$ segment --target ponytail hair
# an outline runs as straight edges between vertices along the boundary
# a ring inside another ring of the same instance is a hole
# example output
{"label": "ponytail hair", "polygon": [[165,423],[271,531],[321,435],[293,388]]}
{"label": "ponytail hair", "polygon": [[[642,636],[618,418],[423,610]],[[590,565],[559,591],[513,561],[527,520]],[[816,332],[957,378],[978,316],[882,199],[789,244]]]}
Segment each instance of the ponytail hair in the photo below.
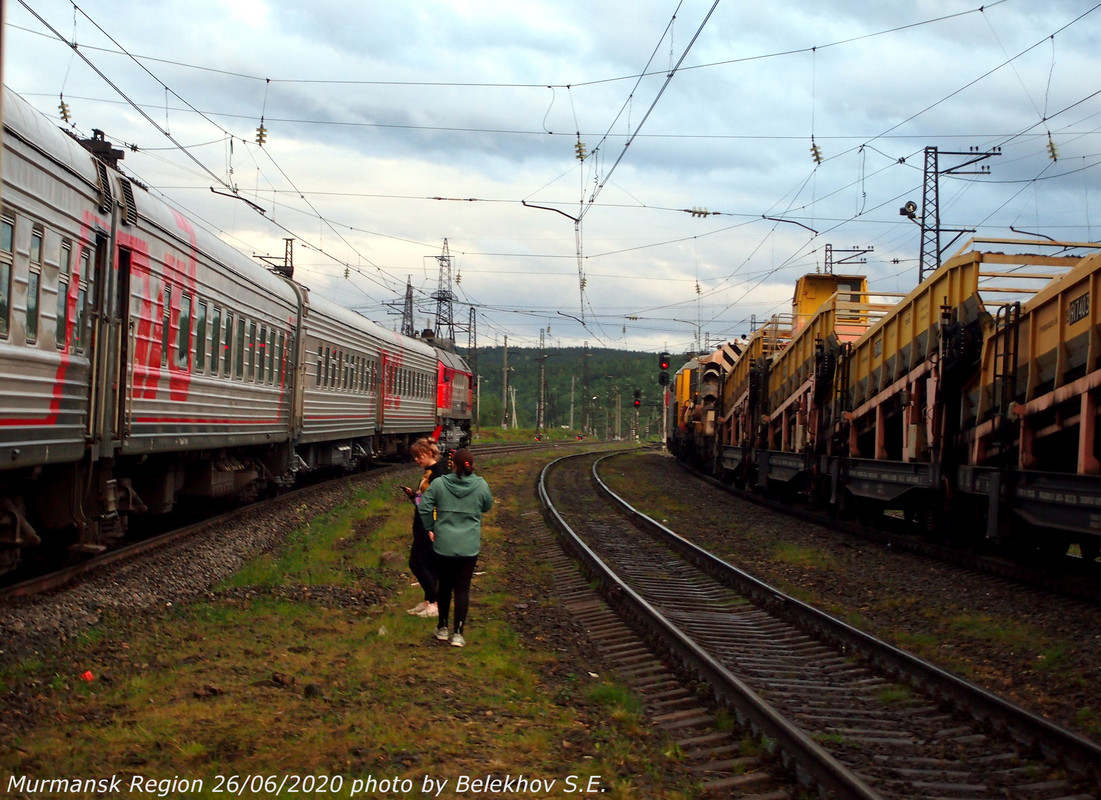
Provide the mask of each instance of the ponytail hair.
{"label": "ponytail hair", "polygon": [[461,448],[453,452],[452,456],[454,473],[462,477],[474,474],[474,459],[471,451],[467,448]]}

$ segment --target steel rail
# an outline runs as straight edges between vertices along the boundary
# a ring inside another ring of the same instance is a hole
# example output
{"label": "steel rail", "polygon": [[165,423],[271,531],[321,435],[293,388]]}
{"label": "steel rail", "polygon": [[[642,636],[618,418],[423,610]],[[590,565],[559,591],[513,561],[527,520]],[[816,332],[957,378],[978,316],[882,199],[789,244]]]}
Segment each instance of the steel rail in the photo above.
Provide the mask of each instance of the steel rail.
{"label": "steel rail", "polygon": [[733,710],[739,723],[774,741],[785,766],[793,769],[800,781],[842,800],[883,800],[882,796],[849,770],[753,690],[682,633],[674,624],[621,580],[574,532],[555,507],[546,486],[546,478],[552,468],[566,460],[589,454],[576,454],[554,460],[541,471],[538,483],[538,495],[554,526],[561,534],[568,548],[576,554],[590,572],[605,586],[608,593],[631,615],[648,621],[648,628],[657,631],[662,643],[712,687],[717,700]]}
{"label": "steel rail", "polygon": [[598,477],[597,466],[612,455],[594,461],[592,477],[596,487],[641,526],[657,534],[676,551],[717,580],[731,586],[760,606],[796,625],[809,634],[853,652],[890,674],[959,707],[998,730],[1007,732],[1022,745],[1035,747],[1047,757],[1060,760],[1075,773],[1089,777],[1101,785],[1101,745],[1064,728],[986,690],[831,616],[770,586],[687,540],[630,505]]}

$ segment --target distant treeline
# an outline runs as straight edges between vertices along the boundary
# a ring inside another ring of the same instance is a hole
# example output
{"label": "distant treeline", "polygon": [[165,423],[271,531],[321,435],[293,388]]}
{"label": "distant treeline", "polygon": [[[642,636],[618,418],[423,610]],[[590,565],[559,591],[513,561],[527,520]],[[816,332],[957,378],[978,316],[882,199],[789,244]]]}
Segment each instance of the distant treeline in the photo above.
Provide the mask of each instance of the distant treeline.
{"label": "distant treeline", "polygon": [[[636,389],[640,392],[639,420],[644,435],[649,424],[652,432],[654,420],[659,419],[662,389],[658,382],[658,353],[586,348],[549,348],[541,353],[537,348],[509,348],[507,352],[509,397],[515,396],[515,420],[510,399],[508,410],[508,427],[536,428],[541,362],[544,373],[546,405],[544,427],[550,429],[564,428],[597,436],[616,435],[616,398],[618,393],[620,413],[620,434],[625,437],[631,434],[635,411],[633,403]],[[503,364],[505,351],[503,347],[478,348],[476,356],[459,347],[459,353],[476,367],[479,378],[480,426],[500,426],[505,418],[502,404],[504,383]]]}

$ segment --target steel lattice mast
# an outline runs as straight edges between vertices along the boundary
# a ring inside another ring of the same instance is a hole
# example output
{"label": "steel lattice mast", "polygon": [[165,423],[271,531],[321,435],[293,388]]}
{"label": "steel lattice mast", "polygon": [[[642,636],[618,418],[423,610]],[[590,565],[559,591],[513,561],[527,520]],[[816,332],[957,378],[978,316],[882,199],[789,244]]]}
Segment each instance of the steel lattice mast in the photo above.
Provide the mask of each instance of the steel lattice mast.
{"label": "steel lattice mast", "polygon": [[437,291],[431,297],[437,301],[436,310],[436,337],[445,338],[454,344],[455,338],[455,331],[452,305],[454,297],[452,290],[451,263],[447,239],[445,237],[441,255],[435,257],[440,265],[438,287]]}

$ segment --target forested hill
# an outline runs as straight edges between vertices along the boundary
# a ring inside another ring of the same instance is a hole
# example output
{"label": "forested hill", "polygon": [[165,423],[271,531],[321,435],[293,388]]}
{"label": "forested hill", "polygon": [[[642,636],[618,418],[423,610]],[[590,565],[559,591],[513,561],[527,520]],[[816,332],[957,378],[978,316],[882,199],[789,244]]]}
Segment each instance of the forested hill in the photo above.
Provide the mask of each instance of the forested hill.
{"label": "forested hill", "polygon": [[[633,400],[636,388],[641,394],[640,414],[648,418],[659,413],[663,387],[658,384],[659,368],[659,353],[588,348],[552,348],[541,353],[537,348],[510,348],[507,352],[510,390],[515,392],[516,427],[535,428],[539,396],[540,356],[543,355],[546,390],[546,428],[568,427],[579,432],[587,424],[599,433],[605,429],[607,419],[613,420],[617,392],[619,396],[623,419],[634,412]],[[477,357],[477,372],[480,377],[480,420],[482,426],[500,426],[502,422],[503,359],[504,347],[478,348]],[[458,351],[470,364],[472,356],[462,347]],[[510,403],[509,426],[513,428]],[[571,427],[571,402],[573,409],[573,423]]]}

